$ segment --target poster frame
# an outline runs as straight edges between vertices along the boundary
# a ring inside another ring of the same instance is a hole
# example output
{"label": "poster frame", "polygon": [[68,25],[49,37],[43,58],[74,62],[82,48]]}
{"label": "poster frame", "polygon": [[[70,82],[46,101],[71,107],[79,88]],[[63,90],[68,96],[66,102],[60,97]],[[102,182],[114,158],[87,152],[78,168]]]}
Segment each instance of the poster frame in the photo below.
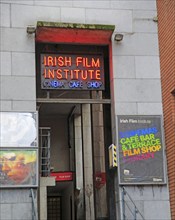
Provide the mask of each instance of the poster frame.
{"label": "poster frame", "polygon": [[[119,185],[166,185],[167,183],[167,174],[166,157],[165,150],[166,152],[165,139],[164,133],[163,120],[163,116],[161,115],[117,115],[117,121],[116,125],[117,129],[116,131],[117,143],[117,151],[118,169],[118,175]],[[161,131],[160,132],[162,140],[162,151],[163,175],[164,180],[161,182],[141,182],[136,181],[134,182],[127,182],[121,181],[121,176],[120,155],[119,138],[119,117],[143,117],[147,118],[147,117],[151,118],[155,118],[155,117],[160,119],[160,127]]]}
{"label": "poster frame", "polygon": [[23,185],[25,184],[21,185],[23,184],[15,185],[1,185],[0,183],[0,189],[5,188],[37,188],[39,184],[39,169],[38,154],[39,156],[38,149],[36,148],[27,148],[25,147],[21,148],[17,148],[11,147],[13,148],[9,148],[5,147],[7,148],[0,148],[0,151],[35,151],[36,153],[36,165],[35,169],[36,173],[36,184],[29,184]]}
{"label": "poster frame", "polygon": [[[36,119],[35,118],[36,130],[36,145],[32,146],[33,145],[1,145],[1,142],[0,145],[0,149],[3,148],[3,149],[10,148],[23,149],[21,148],[25,149],[29,148],[30,149],[34,148],[37,149],[38,147],[39,140],[38,137],[39,139],[38,129],[39,131],[38,126],[38,111],[27,111],[29,112],[21,111],[0,111],[0,115],[1,117],[1,113],[10,113],[8,114],[13,113],[11,114],[15,113],[18,114],[22,113],[20,114],[30,113],[35,115]],[[0,125],[0,130],[1,128],[1,123]]]}

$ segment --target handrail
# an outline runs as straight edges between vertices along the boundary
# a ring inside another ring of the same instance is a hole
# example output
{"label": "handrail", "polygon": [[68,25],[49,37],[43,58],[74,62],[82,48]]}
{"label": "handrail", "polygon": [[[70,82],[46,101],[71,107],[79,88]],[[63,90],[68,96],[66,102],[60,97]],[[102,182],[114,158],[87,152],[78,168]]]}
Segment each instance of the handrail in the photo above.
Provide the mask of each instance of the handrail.
{"label": "handrail", "polygon": [[32,188],[29,190],[31,191],[32,203],[32,220],[38,220],[37,210],[35,204],[34,193]]}
{"label": "handrail", "polygon": [[[123,220],[127,220],[126,211],[126,205],[128,209],[129,210],[133,217],[133,220],[137,220],[137,215],[141,215],[139,216],[144,220],[145,220],[145,219],[137,207],[133,200],[129,194],[126,190],[125,187],[122,187],[122,206]],[[129,200],[133,205],[134,206],[134,210],[133,211],[129,205],[128,205],[126,200],[125,199],[126,194],[128,196]]]}

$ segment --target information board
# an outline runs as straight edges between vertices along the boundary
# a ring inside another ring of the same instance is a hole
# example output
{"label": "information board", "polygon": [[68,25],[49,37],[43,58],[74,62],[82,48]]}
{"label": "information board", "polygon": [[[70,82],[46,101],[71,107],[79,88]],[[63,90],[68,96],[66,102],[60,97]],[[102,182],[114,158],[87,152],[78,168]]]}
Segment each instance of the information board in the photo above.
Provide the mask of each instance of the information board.
{"label": "information board", "polygon": [[119,178],[120,184],[165,184],[166,180],[165,179],[164,152],[164,141],[162,133],[162,120],[161,116],[123,116],[119,115],[118,118],[118,140]]}
{"label": "information board", "polygon": [[92,55],[58,54],[40,54],[41,72],[41,89],[49,89],[56,90],[54,89],[67,90],[105,90],[104,81],[104,72],[103,55]]}

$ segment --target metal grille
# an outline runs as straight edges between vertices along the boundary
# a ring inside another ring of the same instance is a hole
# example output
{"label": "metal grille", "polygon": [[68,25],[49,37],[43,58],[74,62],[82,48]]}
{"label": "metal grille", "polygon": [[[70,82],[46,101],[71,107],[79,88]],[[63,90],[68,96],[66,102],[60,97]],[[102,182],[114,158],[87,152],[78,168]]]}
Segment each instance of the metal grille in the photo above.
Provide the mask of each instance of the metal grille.
{"label": "metal grille", "polygon": [[50,163],[50,128],[48,127],[40,127],[39,131],[40,141],[40,172],[41,176],[45,177],[50,176],[50,168],[51,170]]}
{"label": "metal grille", "polygon": [[61,220],[61,198],[59,197],[48,197],[47,200],[47,205],[48,211],[47,209],[48,216],[48,220]]}

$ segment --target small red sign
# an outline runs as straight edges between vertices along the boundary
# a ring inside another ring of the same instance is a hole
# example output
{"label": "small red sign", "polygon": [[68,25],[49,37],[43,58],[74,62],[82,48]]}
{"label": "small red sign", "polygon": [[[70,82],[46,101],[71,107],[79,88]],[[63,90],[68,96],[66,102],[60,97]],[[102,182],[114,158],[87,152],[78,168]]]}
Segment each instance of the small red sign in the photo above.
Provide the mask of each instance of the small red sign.
{"label": "small red sign", "polygon": [[73,179],[73,173],[71,172],[52,172],[50,175],[57,178],[54,179],[58,182],[63,181],[72,181]]}
{"label": "small red sign", "polygon": [[97,172],[95,175],[95,186],[98,190],[99,189],[106,184],[106,173],[104,172]]}
{"label": "small red sign", "polygon": [[47,54],[43,53],[40,58],[41,66],[41,89],[66,90],[105,90],[104,81],[105,83],[104,76],[104,63],[102,54],[95,54],[91,55],[89,54],[85,55],[79,54]]}

